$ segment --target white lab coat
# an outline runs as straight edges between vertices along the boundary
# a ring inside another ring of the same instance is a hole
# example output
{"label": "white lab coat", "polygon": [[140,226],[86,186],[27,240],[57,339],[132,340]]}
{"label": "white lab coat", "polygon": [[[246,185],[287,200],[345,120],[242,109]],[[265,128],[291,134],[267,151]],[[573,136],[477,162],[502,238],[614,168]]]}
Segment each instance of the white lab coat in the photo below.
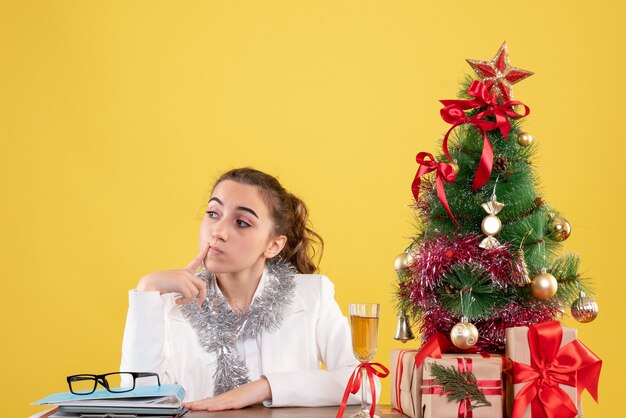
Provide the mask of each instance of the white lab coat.
{"label": "white lab coat", "polygon": [[[349,326],[334,298],[334,287],[331,281],[323,275],[301,274],[295,276],[295,297],[280,328],[274,332],[262,332],[261,337],[262,374],[268,379],[272,394],[272,402],[266,402],[265,406],[326,406],[339,404],[350,376],[358,363],[353,354]],[[128,293],[130,301],[122,349],[121,371],[151,371],[159,374],[163,383],[179,383],[186,389],[185,401],[193,401],[213,396],[214,389],[215,355],[207,352],[201,347],[195,331],[183,316],[173,294],[161,295],[157,292],[139,292],[132,290]],[[349,403],[360,403],[360,395],[350,396]],[[380,394],[380,383],[376,378],[377,394]],[[320,369],[320,362],[325,364],[326,370]]]}

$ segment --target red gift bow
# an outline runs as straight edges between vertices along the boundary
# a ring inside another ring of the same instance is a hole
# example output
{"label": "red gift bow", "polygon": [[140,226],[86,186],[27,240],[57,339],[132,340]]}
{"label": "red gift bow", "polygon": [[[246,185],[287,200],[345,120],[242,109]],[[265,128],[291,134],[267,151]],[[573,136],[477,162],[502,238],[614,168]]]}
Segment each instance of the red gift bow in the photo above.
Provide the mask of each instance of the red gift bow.
{"label": "red gift bow", "polygon": [[441,162],[436,162],[432,154],[425,152],[421,152],[416,155],[416,160],[420,165],[413,181],[412,186],[412,190],[415,200],[418,201],[421,181],[421,176],[436,170],[436,179],[437,195],[445,210],[455,223],[458,226],[460,226],[450,210],[445,193],[443,181],[450,182],[454,181],[456,177],[453,167],[449,164]]}
{"label": "red gift bow", "polygon": [[415,367],[419,367],[427,357],[441,358],[443,353],[451,351],[455,348],[446,336],[440,333],[436,333],[424,344],[418,353],[415,358]]}
{"label": "red gift bow", "polygon": [[513,361],[513,383],[529,382],[523,386],[515,397],[513,410],[511,418],[520,418],[530,402],[532,418],[572,418],[577,416],[578,412],[576,407],[565,391],[558,384],[563,384],[577,388],[578,398],[586,388],[596,402],[598,401],[598,382],[602,361],[598,357],[579,341],[575,340],[560,348],[562,337],[562,326],[557,320],[529,326],[528,338],[531,360],[531,366]]}
{"label": "red gift bow", "polygon": [[[347,405],[347,401],[350,393],[355,394],[360,390],[362,375],[361,370],[365,368],[368,377],[371,393],[372,401],[372,405],[370,409],[370,417],[374,417],[376,406],[376,389],[373,376],[375,375],[381,378],[387,377],[389,374],[389,370],[383,365],[379,363],[361,363],[356,367],[349,380],[339,409],[336,418],[341,418]],[[381,370],[376,370],[375,367],[379,367]]]}
{"label": "red gift bow", "polygon": [[[503,394],[502,389],[502,382],[499,380],[477,380],[476,385],[480,388],[482,393],[486,395],[496,395],[500,396]],[[422,394],[434,394],[441,395],[446,393],[441,386],[427,387],[434,385],[434,379],[425,379],[422,383]],[[473,418],[473,411],[471,408],[471,399],[468,397],[459,403],[458,414],[458,418]],[[457,360],[457,367],[460,373],[466,371],[471,374],[473,362],[472,358],[465,358],[459,357]],[[485,358],[489,358],[488,354]]]}
{"label": "red gift bow", "polygon": [[[472,124],[484,135],[483,148],[477,171],[473,180],[472,189],[476,190],[484,185],[490,177],[493,164],[493,151],[486,132],[497,128],[507,140],[511,126],[508,118],[517,119],[527,116],[530,112],[529,107],[518,101],[507,101],[499,105],[496,96],[489,96],[489,91],[482,82],[475,80],[471,83],[467,93],[475,99],[467,100],[443,100],[439,101],[445,106],[440,112],[442,118],[452,126],[445,135],[442,146],[446,156],[452,161],[447,144],[450,133],[455,127],[465,124]],[[473,116],[468,118],[465,111],[480,108],[487,108]],[[512,108],[517,105],[522,105],[525,110],[524,114],[517,113]],[[495,116],[495,121],[485,120],[486,116]]]}

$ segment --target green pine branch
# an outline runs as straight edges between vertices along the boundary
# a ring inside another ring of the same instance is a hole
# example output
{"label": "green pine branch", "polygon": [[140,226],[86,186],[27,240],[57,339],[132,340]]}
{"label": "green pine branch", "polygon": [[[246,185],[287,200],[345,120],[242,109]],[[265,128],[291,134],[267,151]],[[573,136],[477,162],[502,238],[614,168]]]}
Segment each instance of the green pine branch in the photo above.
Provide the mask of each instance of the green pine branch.
{"label": "green pine branch", "polygon": [[438,301],[446,310],[460,316],[464,316],[471,320],[490,316],[495,311],[510,301],[510,294],[504,289],[495,289],[489,275],[479,266],[468,264],[460,264],[452,267],[443,277],[444,285],[438,289]]}
{"label": "green pine branch", "polygon": [[471,372],[461,372],[452,366],[447,367],[434,363],[430,365],[431,374],[434,378],[435,384],[442,387],[448,401],[459,403],[469,398],[471,402],[469,409],[473,409],[486,406],[491,406],[491,404],[487,399],[478,386],[475,375]]}
{"label": "green pine branch", "polygon": [[589,295],[594,294],[588,286],[585,280],[581,278],[579,273],[580,259],[576,254],[569,253],[555,259],[550,269],[551,274],[556,278],[559,286],[556,296],[565,306],[570,305],[573,301],[579,297],[579,292],[582,291]]}

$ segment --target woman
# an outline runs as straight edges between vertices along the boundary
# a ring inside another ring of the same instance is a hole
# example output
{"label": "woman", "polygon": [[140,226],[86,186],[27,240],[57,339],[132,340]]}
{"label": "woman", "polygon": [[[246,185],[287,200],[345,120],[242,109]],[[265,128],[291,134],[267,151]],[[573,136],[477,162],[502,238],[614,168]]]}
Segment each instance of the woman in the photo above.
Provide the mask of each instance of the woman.
{"label": "woman", "polygon": [[[308,212],[304,203],[282,187],[276,178],[253,169],[245,168],[228,171],[215,183],[200,230],[200,253],[186,268],[152,273],[141,278],[136,289],[129,292],[130,302],[123,344],[121,371],[153,371],[159,373],[163,382],[180,384],[186,389],[185,406],[193,410],[213,410],[236,409],[263,402],[267,406],[319,406],[339,404],[346,384],[357,362],[352,352],[348,323],[334,299],[333,284],[323,275],[313,274],[317,267],[310,254],[316,241],[323,247],[322,239],[308,227]],[[358,403],[359,399],[351,394],[350,403]]]}

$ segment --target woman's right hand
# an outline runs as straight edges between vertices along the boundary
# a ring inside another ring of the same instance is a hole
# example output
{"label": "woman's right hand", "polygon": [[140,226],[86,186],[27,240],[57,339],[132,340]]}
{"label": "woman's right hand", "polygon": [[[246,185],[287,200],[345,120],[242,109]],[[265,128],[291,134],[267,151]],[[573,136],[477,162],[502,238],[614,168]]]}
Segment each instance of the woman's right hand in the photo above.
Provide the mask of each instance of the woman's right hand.
{"label": "woman's right hand", "polygon": [[197,297],[196,304],[200,306],[206,297],[206,283],[195,275],[195,271],[203,262],[209,250],[209,243],[207,242],[197,256],[183,269],[160,271],[147,274],[141,278],[137,286],[136,290],[141,291],[158,291],[162,294],[175,292],[183,295],[175,301],[178,304],[183,304],[191,302]]}

